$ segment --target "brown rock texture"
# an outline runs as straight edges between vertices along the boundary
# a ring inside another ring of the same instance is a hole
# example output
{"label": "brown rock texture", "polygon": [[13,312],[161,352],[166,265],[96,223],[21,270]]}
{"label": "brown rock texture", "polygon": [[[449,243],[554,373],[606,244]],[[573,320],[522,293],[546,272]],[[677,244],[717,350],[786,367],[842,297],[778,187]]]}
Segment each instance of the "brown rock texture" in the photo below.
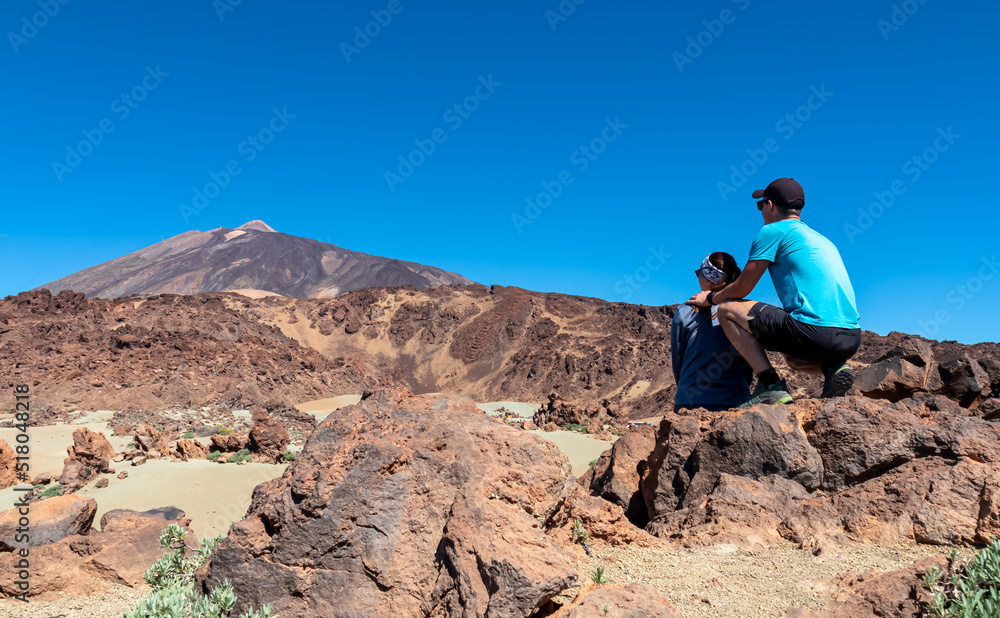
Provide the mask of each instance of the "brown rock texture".
{"label": "brown rock texture", "polygon": [[926,615],[924,610],[933,598],[921,579],[933,566],[946,573],[948,561],[944,556],[922,559],[906,569],[884,573],[874,571],[847,575],[834,582],[839,591],[834,602],[821,610],[811,611],[793,607],[785,614],[785,618],[879,618],[891,616],[895,618],[921,618]]}
{"label": "brown rock texture", "polygon": [[178,457],[183,461],[187,461],[190,459],[206,459],[209,452],[208,447],[198,441],[191,439],[179,439],[176,444],[176,452]]}
{"label": "brown rock texture", "polygon": [[[221,405],[246,408],[260,404],[271,408],[401,383],[415,392],[464,392],[479,401],[547,402],[552,394],[561,402],[552,413],[581,420],[605,413],[610,420],[654,417],[672,410],[675,386],[670,366],[669,336],[674,306],[648,307],[508,287],[472,285],[415,289],[404,287],[364,289],[330,299],[252,298],[231,294],[166,295],[103,300],[70,293],[29,292],[0,300],[0,319],[7,323],[0,337],[0,379],[15,383],[43,373],[49,378],[33,390],[33,401],[58,409],[140,409]],[[885,337],[865,331],[860,351],[850,362],[860,371],[897,347],[929,345],[934,362],[955,387],[942,393],[975,408],[1000,395],[1000,347],[993,343],[964,346],[895,333]],[[795,397],[818,396],[822,378],[796,372],[784,372]],[[902,371],[903,397],[919,383],[912,368]],[[896,386],[878,387],[879,379],[873,389],[895,399]],[[771,357],[778,369],[787,367],[779,354]],[[985,377],[989,386],[973,398]]]}
{"label": "brown rock texture", "polygon": [[615,442],[612,448],[602,454],[597,463],[593,466],[581,477],[580,482],[592,495],[599,496],[623,508],[629,519],[642,527],[648,522],[648,512],[640,487],[648,468],[647,458],[656,446],[656,429],[648,425],[639,425],[630,428],[625,434]]}
{"label": "brown rock texture", "polygon": [[227,435],[217,434],[212,435],[211,438],[213,449],[225,453],[233,453],[248,447],[249,437],[247,434],[232,433]]}
{"label": "brown rock texture", "polygon": [[286,451],[290,440],[288,432],[282,423],[268,414],[262,407],[253,411],[253,425],[248,438],[248,447],[256,460],[269,463],[278,463],[281,459],[282,454]]}
{"label": "brown rock texture", "polygon": [[66,492],[76,491],[99,474],[110,471],[109,463],[115,456],[114,449],[103,433],[94,432],[84,426],[73,431],[74,444],[66,448],[69,456],[64,460],[64,467],[59,479],[60,484]]}
{"label": "brown rock texture", "polygon": [[6,441],[0,439],[0,490],[14,485],[18,483],[17,470],[17,456],[15,452]]}
{"label": "brown rock texture", "polygon": [[915,542],[948,545],[984,544],[1000,529],[1000,426],[975,415],[947,397],[925,394],[893,403],[861,397],[806,401],[787,406],[760,406],[746,410],[666,416],[660,426],[656,446],[647,460],[648,474],[640,484],[650,520],[647,530],[658,536],[694,545],[731,543],[744,547],[767,547],[783,539],[801,543],[818,543],[826,539],[884,543]]}
{"label": "brown rock texture", "polygon": [[[587,583],[581,586],[576,599],[569,605],[557,611],[551,618],[602,618],[607,615],[617,618],[680,618],[681,614],[658,591],[648,584],[631,584],[627,586]],[[605,607],[611,608],[608,612],[603,611]]]}
{"label": "brown rock texture", "polygon": [[[59,591],[70,596],[82,596],[106,592],[108,581],[133,587],[144,586],[143,573],[165,553],[159,544],[160,531],[172,522],[184,523],[183,512],[170,508],[142,513],[133,511],[111,511],[102,518],[102,531],[91,530],[87,535],[72,535],[51,544],[31,549],[30,553],[31,573],[29,598]],[[16,585],[16,569],[14,560],[1,560],[0,565],[0,596],[12,596],[20,593]]]}
{"label": "brown rock texture", "polygon": [[228,578],[233,583],[241,607],[269,603],[281,615],[527,616],[576,580],[575,555],[545,534],[540,523],[552,517],[565,497],[580,488],[573,483],[568,462],[552,444],[482,414],[468,399],[451,396],[407,397],[405,392],[383,392],[328,417],[309,439],[302,453],[281,478],[258,486],[245,520],[237,522],[197,579],[204,591]]}
{"label": "brown rock texture", "polygon": [[168,442],[158,430],[148,425],[141,425],[136,428],[133,439],[138,450],[142,452],[147,459],[158,459],[169,455],[169,451]]}
{"label": "brown rock texture", "polygon": [[[37,547],[50,544],[72,535],[86,535],[89,531],[97,510],[97,502],[93,499],[69,494],[31,502],[23,507],[16,507],[0,512],[0,552],[13,551],[22,547]],[[20,518],[25,514],[21,512],[26,510],[30,521],[28,541],[15,543]]]}

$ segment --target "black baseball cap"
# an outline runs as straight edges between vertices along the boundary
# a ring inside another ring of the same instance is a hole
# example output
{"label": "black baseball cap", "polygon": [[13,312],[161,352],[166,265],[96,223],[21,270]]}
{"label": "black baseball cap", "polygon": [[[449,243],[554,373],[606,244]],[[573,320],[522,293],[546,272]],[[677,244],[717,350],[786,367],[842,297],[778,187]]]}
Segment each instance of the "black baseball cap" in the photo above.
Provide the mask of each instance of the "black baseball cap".
{"label": "black baseball cap", "polygon": [[765,198],[770,200],[780,206],[801,208],[805,203],[804,189],[798,182],[791,178],[780,178],[770,183],[764,190],[757,190],[753,192],[753,198],[758,199]]}

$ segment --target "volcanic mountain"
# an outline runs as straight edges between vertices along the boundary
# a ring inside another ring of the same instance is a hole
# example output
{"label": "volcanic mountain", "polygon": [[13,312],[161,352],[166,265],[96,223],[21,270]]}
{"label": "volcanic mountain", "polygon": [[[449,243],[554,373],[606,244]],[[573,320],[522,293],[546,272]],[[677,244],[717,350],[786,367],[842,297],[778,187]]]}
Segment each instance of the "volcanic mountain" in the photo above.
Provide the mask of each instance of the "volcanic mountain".
{"label": "volcanic mountain", "polygon": [[262,291],[293,298],[330,298],[350,291],[383,286],[409,286],[418,289],[441,285],[466,285],[473,282],[460,275],[429,266],[355,252],[327,243],[277,232],[262,221],[254,220],[234,229],[220,228],[206,232],[189,231],[118,258],[83,270],[36,288],[49,290],[54,294],[66,289],[84,293],[88,297],[114,298],[142,294],[186,294],[243,290]]}

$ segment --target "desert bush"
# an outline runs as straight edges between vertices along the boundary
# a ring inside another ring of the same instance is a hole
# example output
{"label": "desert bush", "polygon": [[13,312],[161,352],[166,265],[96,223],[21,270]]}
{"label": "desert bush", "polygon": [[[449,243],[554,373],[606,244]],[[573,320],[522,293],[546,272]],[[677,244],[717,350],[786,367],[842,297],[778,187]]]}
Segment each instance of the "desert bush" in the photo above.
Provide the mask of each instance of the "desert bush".
{"label": "desert bush", "polygon": [[252,460],[251,452],[247,449],[240,449],[239,451],[231,455],[227,459],[227,463],[233,463],[248,462]]}
{"label": "desert bush", "polygon": [[605,570],[603,566],[596,566],[591,578],[594,583],[599,585],[604,584],[609,582],[608,578],[606,577]]}
{"label": "desert bush", "polygon": [[584,528],[581,521],[575,518],[573,527],[571,532],[574,543],[586,544],[589,540],[589,533]]}
{"label": "desert bush", "polygon": [[195,436],[195,432],[191,429],[189,429],[182,435],[182,439],[193,439]]}
{"label": "desert bush", "polygon": [[934,595],[934,601],[927,610],[925,614],[938,618],[984,618],[1000,616],[1000,541],[994,539],[987,547],[979,552],[970,560],[963,564],[959,563],[957,552],[953,550],[947,577],[935,566],[924,575],[924,583]]}
{"label": "desert bush", "polygon": [[[223,537],[219,535],[213,539],[205,538],[197,548],[189,547],[184,540],[188,531],[175,524],[171,524],[161,532],[160,545],[168,551],[144,574],[144,579],[152,588],[150,595],[131,610],[124,613],[125,618],[224,618],[229,617],[236,602],[236,595],[228,579],[213,589],[207,597],[195,593],[193,577],[198,568],[206,562]],[[258,611],[252,608],[246,611],[240,618],[273,618],[269,605],[265,605]]]}
{"label": "desert bush", "polygon": [[42,498],[47,498],[64,495],[64,488],[57,482],[44,486],[40,485],[35,487],[37,488],[46,487],[40,491],[38,495]]}
{"label": "desert bush", "polygon": [[599,461],[599,459],[593,459],[595,460],[591,460],[588,464],[588,467],[592,467],[596,465]]}
{"label": "desert bush", "polygon": [[212,451],[205,457],[210,461],[215,461],[221,457],[223,452],[219,451]]}
{"label": "desert bush", "polygon": [[579,432],[586,433],[588,426],[580,424],[569,424],[565,426],[565,430],[573,432]]}
{"label": "desert bush", "polygon": [[296,453],[290,450],[286,450],[282,455],[282,458],[286,461],[291,462],[295,461],[296,457]]}

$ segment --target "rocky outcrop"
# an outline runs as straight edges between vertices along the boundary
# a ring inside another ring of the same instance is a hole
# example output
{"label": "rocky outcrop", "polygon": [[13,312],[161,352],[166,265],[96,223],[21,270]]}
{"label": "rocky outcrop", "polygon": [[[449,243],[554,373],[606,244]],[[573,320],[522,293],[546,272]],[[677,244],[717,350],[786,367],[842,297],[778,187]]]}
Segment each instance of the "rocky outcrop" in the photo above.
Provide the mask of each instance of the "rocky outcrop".
{"label": "rocky outcrop", "polygon": [[[662,422],[639,484],[650,522],[646,529],[654,535],[692,545],[732,543],[742,547],[766,547],[785,539],[800,543],[817,543],[827,539],[885,543],[981,544],[1000,532],[1000,427],[944,396],[920,393],[895,403],[861,397],[801,401],[788,406],[766,406],[716,413],[668,414]],[[611,493],[616,504],[636,482],[637,475],[629,465],[620,471],[608,464],[599,480],[596,474],[590,479],[590,488],[612,487],[619,475],[625,488]]]}
{"label": "rocky outcrop", "polygon": [[236,433],[232,433],[227,435],[219,434],[214,434],[210,437],[212,444],[211,450],[220,451],[224,453],[233,453],[248,447],[249,438],[247,434]]}
{"label": "rocky outcrop", "polygon": [[94,432],[84,426],[73,431],[74,444],[67,448],[68,456],[64,461],[64,467],[59,480],[65,492],[74,492],[101,473],[110,472],[109,462],[115,457],[114,449],[103,433]]}
{"label": "rocky outcrop", "polygon": [[[916,338],[910,338],[877,359],[858,374],[855,386],[857,392],[869,397],[897,401],[921,392],[943,395],[967,408],[973,407],[983,399],[993,396],[991,376],[967,348],[942,348],[936,351],[928,341]],[[984,359],[991,365],[996,359]]]}
{"label": "rocky outcrop", "polygon": [[[37,547],[50,544],[72,535],[86,535],[90,530],[98,505],[94,499],[69,494],[31,502],[23,507],[16,507],[0,512],[0,552],[13,551],[22,547]],[[30,521],[29,531],[24,542],[15,542],[20,520],[26,513]]]}
{"label": "rocky outcrop", "polygon": [[4,489],[18,483],[17,456],[14,450],[4,440],[0,440],[0,489]]}
{"label": "rocky outcrop", "polygon": [[[30,549],[31,574],[29,598],[49,593],[58,592],[71,596],[83,596],[107,592],[109,583],[137,587],[144,586],[143,575],[156,560],[163,556],[164,551],[159,542],[160,533],[168,523],[189,523],[178,509],[168,508],[145,512],[125,511],[109,511],[101,520],[102,531],[91,530],[87,535],[72,535],[50,544]],[[14,560],[0,560],[0,596],[12,596],[23,592],[16,586],[17,572]]]}
{"label": "rocky outcrop", "polygon": [[288,432],[281,422],[271,417],[264,408],[253,409],[253,425],[248,438],[248,448],[254,456],[255,460],[267,463],[278,463],[288,447],[290,441]]}
{"label": "rocky outcrop", "polygon": [[795,607],[791,608],[784,614],[785,618],[879,618],[891,616],[895,618],[921,618],[926,615],[925,610],[934,599],[922,580],[923,575],[935,567],[944,573],[948,567],[946,557],[933,557],[921,560],[904,569],[885,573],[874,571],[863,573],[853,573],[843,576],[832,582],[834,588],[838,590],[834,602],[821,610],[811,611]]}
{"label": "rocky outcrop", "polygon": [[598,405],[590,406],[581,405],[565,401],[556,393],[552,393],[548,396],[548,400],[534,415],[532,420],[536,425],[541,426],[551,423],[561,426],[572,425],[581,425],[587,427],[591,433],[599,433],[606,426],[623,427],[629,419],[620,407],[605,400],[601,401]]}
{"label": "rocky outcrop", "polygon": [[209,451],[208,447],[197,441],[192,439],[181,439],[177,441],[175,452],[176,456],[183,461],[187,461],[190,459],[206,459],[208,455]]}
{"label": "rocky outcrop", "polygon": [[197,580],[204,591],[228,578],[233,584],[241,607],[269,603],[281,615],[527,616],[576,580],[575,554],[546,534],[541,526],[557,512],[566,497],[580,488],[573,483],[569,463],[552,444],[482,414],[469,399],[434,396],[412,397],[384,392],[329,416],[311,436],[302,452],[281,478],[258,486],[244,521],[237,521]]}
{"label": "rocky outcrop", "polygon": [[156,459],[169,456],[169,451],[168,442],[158,430],[148,425],[141,425],[136,428],[133,439],[137,449],[148,459]]}
{"label": "rocky outcrop", "polygon": [[648,464],[646,460],[656,445],[656,430],[650,425],[639,425],[630,428],[625,435],[619,438],[609,450],[604,452],[598,460],[580,479],[580,484],[595,496],[599,496],[621,507],[625,512],[629,519],[639,526],[644,526],[648,521],[648,512],[640,488],[643,480],[648,472]]}

